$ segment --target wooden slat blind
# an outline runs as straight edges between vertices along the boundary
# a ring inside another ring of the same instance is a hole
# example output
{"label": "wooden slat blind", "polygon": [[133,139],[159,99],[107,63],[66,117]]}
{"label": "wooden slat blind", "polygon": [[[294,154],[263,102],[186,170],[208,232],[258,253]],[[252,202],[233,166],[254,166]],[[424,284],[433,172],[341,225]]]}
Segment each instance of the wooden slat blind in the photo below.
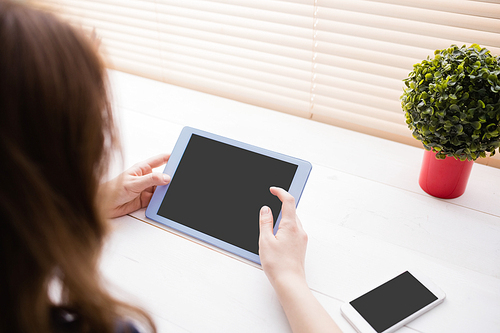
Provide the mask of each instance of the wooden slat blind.
{"label": "wooden slat blind", "polygon": [[[119,70],[264,107],[364,132],[404,143],[420,146],[406,126],[399,99],[402,93],[403,81],[414,65],[435,51],[455,44],[459,45],[477,43],[487,48],[494,54],[500,54],[500,5],[494,1],[442,0],[184,0],[38,0],[59,12],[61,16],[90,30],[95,28],[102,41],[110,67]],[[499,163],[487,160],[482,163]]]}

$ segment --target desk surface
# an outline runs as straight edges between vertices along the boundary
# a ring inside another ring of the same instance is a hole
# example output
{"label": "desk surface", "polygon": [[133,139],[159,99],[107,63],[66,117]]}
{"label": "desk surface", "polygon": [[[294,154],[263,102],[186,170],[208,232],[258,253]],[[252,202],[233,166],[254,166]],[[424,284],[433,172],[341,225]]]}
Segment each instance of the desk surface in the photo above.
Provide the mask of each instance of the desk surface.
{"label": "desk surface", "polygon": [[[309,237],[306,265],[307,278],[311,290],[345,332],[355,332],[339,312],[342,303],[407,269],[417,269],[426,274],[447,293],[447,298],[443,304],[402,328],[399,332],[500,332],[500,170],[475,163],[465,194],[460,198],[449,200],[436,199],[424,193],[417,184],[423,150],[281,113],[110,70],[116,114],[121,132],[125,167],[159,153],[171,151],[182,128],[187,125],[304,159],[314,164],[312,172],[298,208],[298,214]],[[111,221],[114,229],[104,250],[101,267],[111,289],[122,298],[144,307],[151,313],[161,332],[289,332],[290,328],[272,288],[260,267],[146,219],[142,209],[130,215]],[[124,168],[114,167],[115,173]]]}

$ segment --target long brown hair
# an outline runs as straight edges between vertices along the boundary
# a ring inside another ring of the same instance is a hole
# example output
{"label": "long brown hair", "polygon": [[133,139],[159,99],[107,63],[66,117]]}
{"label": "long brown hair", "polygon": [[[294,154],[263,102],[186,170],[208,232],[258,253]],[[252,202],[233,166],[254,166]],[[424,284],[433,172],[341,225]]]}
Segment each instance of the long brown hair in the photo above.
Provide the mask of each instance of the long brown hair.
{"label": "long brown hair", "polygon": [[[0,1],[0,271],[0,309],[0,332],[55,332],[50,314],[54,307],[66,306],[79,316],[79,332],[113,332],[115,323],[119,316],[135,314],[154,330],[149,317],[140,310],[125,305],[111,297],[101,285],[97,266],[99,254],[106,234],[106,224],[96,199],[100,180],[107,170],[109,160],[117,141],[107,91],[106,73],[102,62],[91,42],[81,33],[52,15],[8,1]],[[54,304],[48,294],[48,286],[55,278],[59,279],[63,290],[61,304]]]}

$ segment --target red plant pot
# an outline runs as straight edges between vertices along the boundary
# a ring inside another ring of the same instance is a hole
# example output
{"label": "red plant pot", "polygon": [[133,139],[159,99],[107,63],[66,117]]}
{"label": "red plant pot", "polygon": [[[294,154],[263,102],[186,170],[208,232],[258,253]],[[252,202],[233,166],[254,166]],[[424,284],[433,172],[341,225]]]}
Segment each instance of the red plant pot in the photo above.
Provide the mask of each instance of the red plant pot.
{"label": "red plant pot", "polygon": [[447,157],[443,160],[434,158],[437,153],[425,150],[419,180],[420,187],[427,193],[438,198],[449,199],[461,196],[465,191],[474,161],[462,161],[458,160],[453,157]]}

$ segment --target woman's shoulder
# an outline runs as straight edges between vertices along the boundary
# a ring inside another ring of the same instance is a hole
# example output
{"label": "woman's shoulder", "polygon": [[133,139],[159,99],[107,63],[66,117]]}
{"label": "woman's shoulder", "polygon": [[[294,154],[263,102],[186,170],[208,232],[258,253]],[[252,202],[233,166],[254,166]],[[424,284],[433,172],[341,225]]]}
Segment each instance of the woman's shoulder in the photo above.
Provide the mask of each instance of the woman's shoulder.
{"label": "woman's shoulder", "polygon": [[51,307],[50,314],[51,326],[56,333],[67,333],[80,332],[82,329],[82,321],[80,317],[76,312],[64,307]]}
{"label": "woman's shoulder", "polygon": [[[55,333],[77,333],[81,332],[84,325],[81,318],[76,311],[63,307],[52,307],[51,310],[51,322]],[[134,325],[129,321],[120,318],[115,321],[115,333],[140,333]]]}
{"label": "woman's shoulder", "polygon": [[121,319],[119,320],[118,320],[115,326],[115,333],[140,333],[137,329],[131,322]]}

